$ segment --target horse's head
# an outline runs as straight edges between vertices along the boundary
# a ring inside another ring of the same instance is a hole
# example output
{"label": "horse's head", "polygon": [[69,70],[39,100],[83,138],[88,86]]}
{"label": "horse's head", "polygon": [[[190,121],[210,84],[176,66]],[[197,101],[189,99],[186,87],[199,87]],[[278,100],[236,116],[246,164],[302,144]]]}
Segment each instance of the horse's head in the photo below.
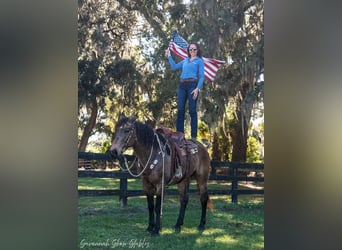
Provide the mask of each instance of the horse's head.
{"label": "horse's head", "polygon": [[125,150],[129,147],[132,147],[136,141],[136,139],[135,122],[137,117],[135,116],[131,118],[126,117],[124,114],[120,114],[119,120],[115,127],[114,139],[113,139],[111,147],[109,151],[111,157],[115,159],[121,156]]}

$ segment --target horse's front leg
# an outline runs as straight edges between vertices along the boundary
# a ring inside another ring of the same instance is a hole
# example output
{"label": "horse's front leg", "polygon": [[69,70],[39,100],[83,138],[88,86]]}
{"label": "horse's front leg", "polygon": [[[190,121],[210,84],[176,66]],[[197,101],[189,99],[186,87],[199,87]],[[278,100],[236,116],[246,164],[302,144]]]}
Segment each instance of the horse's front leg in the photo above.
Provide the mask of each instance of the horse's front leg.
{"label": "horse's front leg", "polygon": [[176,232],[180,232],[181,230],[181,226],[183,225],[186,207],[188,202],[189,197],[189,193],[188,195],[190,180],[188,179],[186,179],[184,180],[178,184],[178,189],[180,200],[180,208],[178,217],[177,222],[175,226],[175,230]]}
{"label": "horse's front leg", "polygon": [[154,229],[151,233],[153,236],[159,235],[159,231],[161,230],[161,195],[157,195],[156,200],[155,208],[156,218],[155,228]]}
{"label": "horse's front leg", "polygon": [[147,200],[149,215],[149,221],[147,231],[151,233],[153,232],[155,228],[155,224],[154,209],[154,195],[147,194]]}

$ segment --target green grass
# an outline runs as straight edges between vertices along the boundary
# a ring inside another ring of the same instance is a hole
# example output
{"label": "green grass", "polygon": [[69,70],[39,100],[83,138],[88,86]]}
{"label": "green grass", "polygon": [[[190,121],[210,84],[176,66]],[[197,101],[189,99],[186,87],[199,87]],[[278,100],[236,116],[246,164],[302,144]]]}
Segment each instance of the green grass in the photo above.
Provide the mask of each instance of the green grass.
{"label": "green grass", "polygon": [[[78,178],[78,189],[89,189],[87,190],[96,189],[119,189],[120,185],[120,181],[119,179],[109,178]],[[231,182],[215,181],[208,181],[208,186],[211,190],[215,190],[230,189],[231,187]],[[138,190],[142,189],[141,179],[128,179],[128,190]],[[197,189],[197,185],[195,180],[194,179],[191,183],[190,188],[193,189]],[[246,189],[245,185],[244,187],[245,182],[240,182],[239,189]],[[177,189],[176,185],[166,187],[169,189]],[[258,186],[260,186],[264,183],[259,183]]]}
{"label": "green grass", "polygon": [[[239,201],[237,205],[230,203],[230,196],[210,196],[216,208],[214,212],[208,211],[206,229],[202,234],[197,229],[200,218],[201,209],[198,195],[192,193],[189,200],[181,233],[175,233],[173,228],[177,219],[179,208],[178,196],[165,196],[163,211],[163,229],[159,237],[153,237],[146,231],[148,218],[147,206],[145,197],[129,197],[127,208],[120,207],[118,196],[104,197],[80,197],[78,208],[79,213],[78,224],[78,249],[85,249],[178,249],[231,249],[235,250],[244,249],[264,249],[264,205],[263,196],[239,196]],[[101,179],[79,178],[79,189],[107,188],[111,189],[119,187],[119,180],[111,179]],[[141,189],[140,180],[130,180],[128,185],[129,189]],[[209,186],[218,185],[215,189],[228,187],[216,183]]]}
{"label": "green grass", "polygon": [[[96,189],[119,189],[120,185],[120,181],[119,179],[109,178],[78,178],[78,189],[89,189],[87,190]],[[142,187],[141,180],[139,179],[128,179],[128,189],[131,190],[141,189]]]}

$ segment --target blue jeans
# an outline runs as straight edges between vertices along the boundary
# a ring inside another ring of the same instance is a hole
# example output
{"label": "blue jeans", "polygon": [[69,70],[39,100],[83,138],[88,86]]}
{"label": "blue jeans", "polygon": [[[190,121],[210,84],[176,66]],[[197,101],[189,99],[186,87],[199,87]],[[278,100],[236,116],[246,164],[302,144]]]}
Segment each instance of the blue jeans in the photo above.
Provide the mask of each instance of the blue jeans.
{"label": "blue jeans", "polygon": [[193,82],[191,82],[179,83],[177,93],[177,100],[178,110],[176,123],[176,127],[177,131],[185,133],[184,132],[184,128],[185,112],[186,102],[188,99],[189,105],[189,112],[191,119],[191,137],[197,137],[198,122],[197,111],[197,103],[198,95],[196,99],[197,100],[193,100],[191,92],[197,87],[197,81]]}

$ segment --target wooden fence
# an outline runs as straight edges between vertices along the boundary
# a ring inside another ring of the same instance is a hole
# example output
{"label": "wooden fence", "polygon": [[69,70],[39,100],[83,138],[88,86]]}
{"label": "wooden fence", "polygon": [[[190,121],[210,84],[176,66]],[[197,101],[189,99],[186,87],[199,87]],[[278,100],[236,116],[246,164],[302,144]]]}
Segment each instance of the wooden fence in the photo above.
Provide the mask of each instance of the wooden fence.
{"label": "wooden fence", "polygon": [[[248,172],[255,171],[263,174],[264,164],[254,163],[223,162],[222,162],[216,161],[211,161],[211,173],[208,180],[227,181],[231,182],[231,188],[226,190],[212,190],[209,186],[208,191],[209,195],[230,195],[233,203],[238,203],[238,195],[253,194],[264,194],[264,189],[238,189],[239,182],[264,182],[264,177],[250,176],[246,174],[241,175],[242,172]],[[89,170],[90,166],[90,161],[103,161],[107,164],[113,163],[109,155],[103,154],[83,152],[79,152],[78,155],[79,161],[79,165],[85,166],[86,170],[78,170],[78,177],[107,178],[115,178],[120,179],[120,188],[116,190],[78,190],[78,196],[95,196],[112,195],[119,196],[121,206],[127,206],[127,197],[134,196],[140,196],[144,195],[143,190],[128,190],[128,179],[135,179],[129,173],[120,171],[109,171]],[[166,189],[166,195],[178,195],[178,190]],[[226,172],[227,168],[230,169],[229,174],[220,174],[217,172]],[[197,193],[198,191],[194,189],[190,189],[189,194]],[[127,160],[133,160],[134,156],[126,156]]]}

